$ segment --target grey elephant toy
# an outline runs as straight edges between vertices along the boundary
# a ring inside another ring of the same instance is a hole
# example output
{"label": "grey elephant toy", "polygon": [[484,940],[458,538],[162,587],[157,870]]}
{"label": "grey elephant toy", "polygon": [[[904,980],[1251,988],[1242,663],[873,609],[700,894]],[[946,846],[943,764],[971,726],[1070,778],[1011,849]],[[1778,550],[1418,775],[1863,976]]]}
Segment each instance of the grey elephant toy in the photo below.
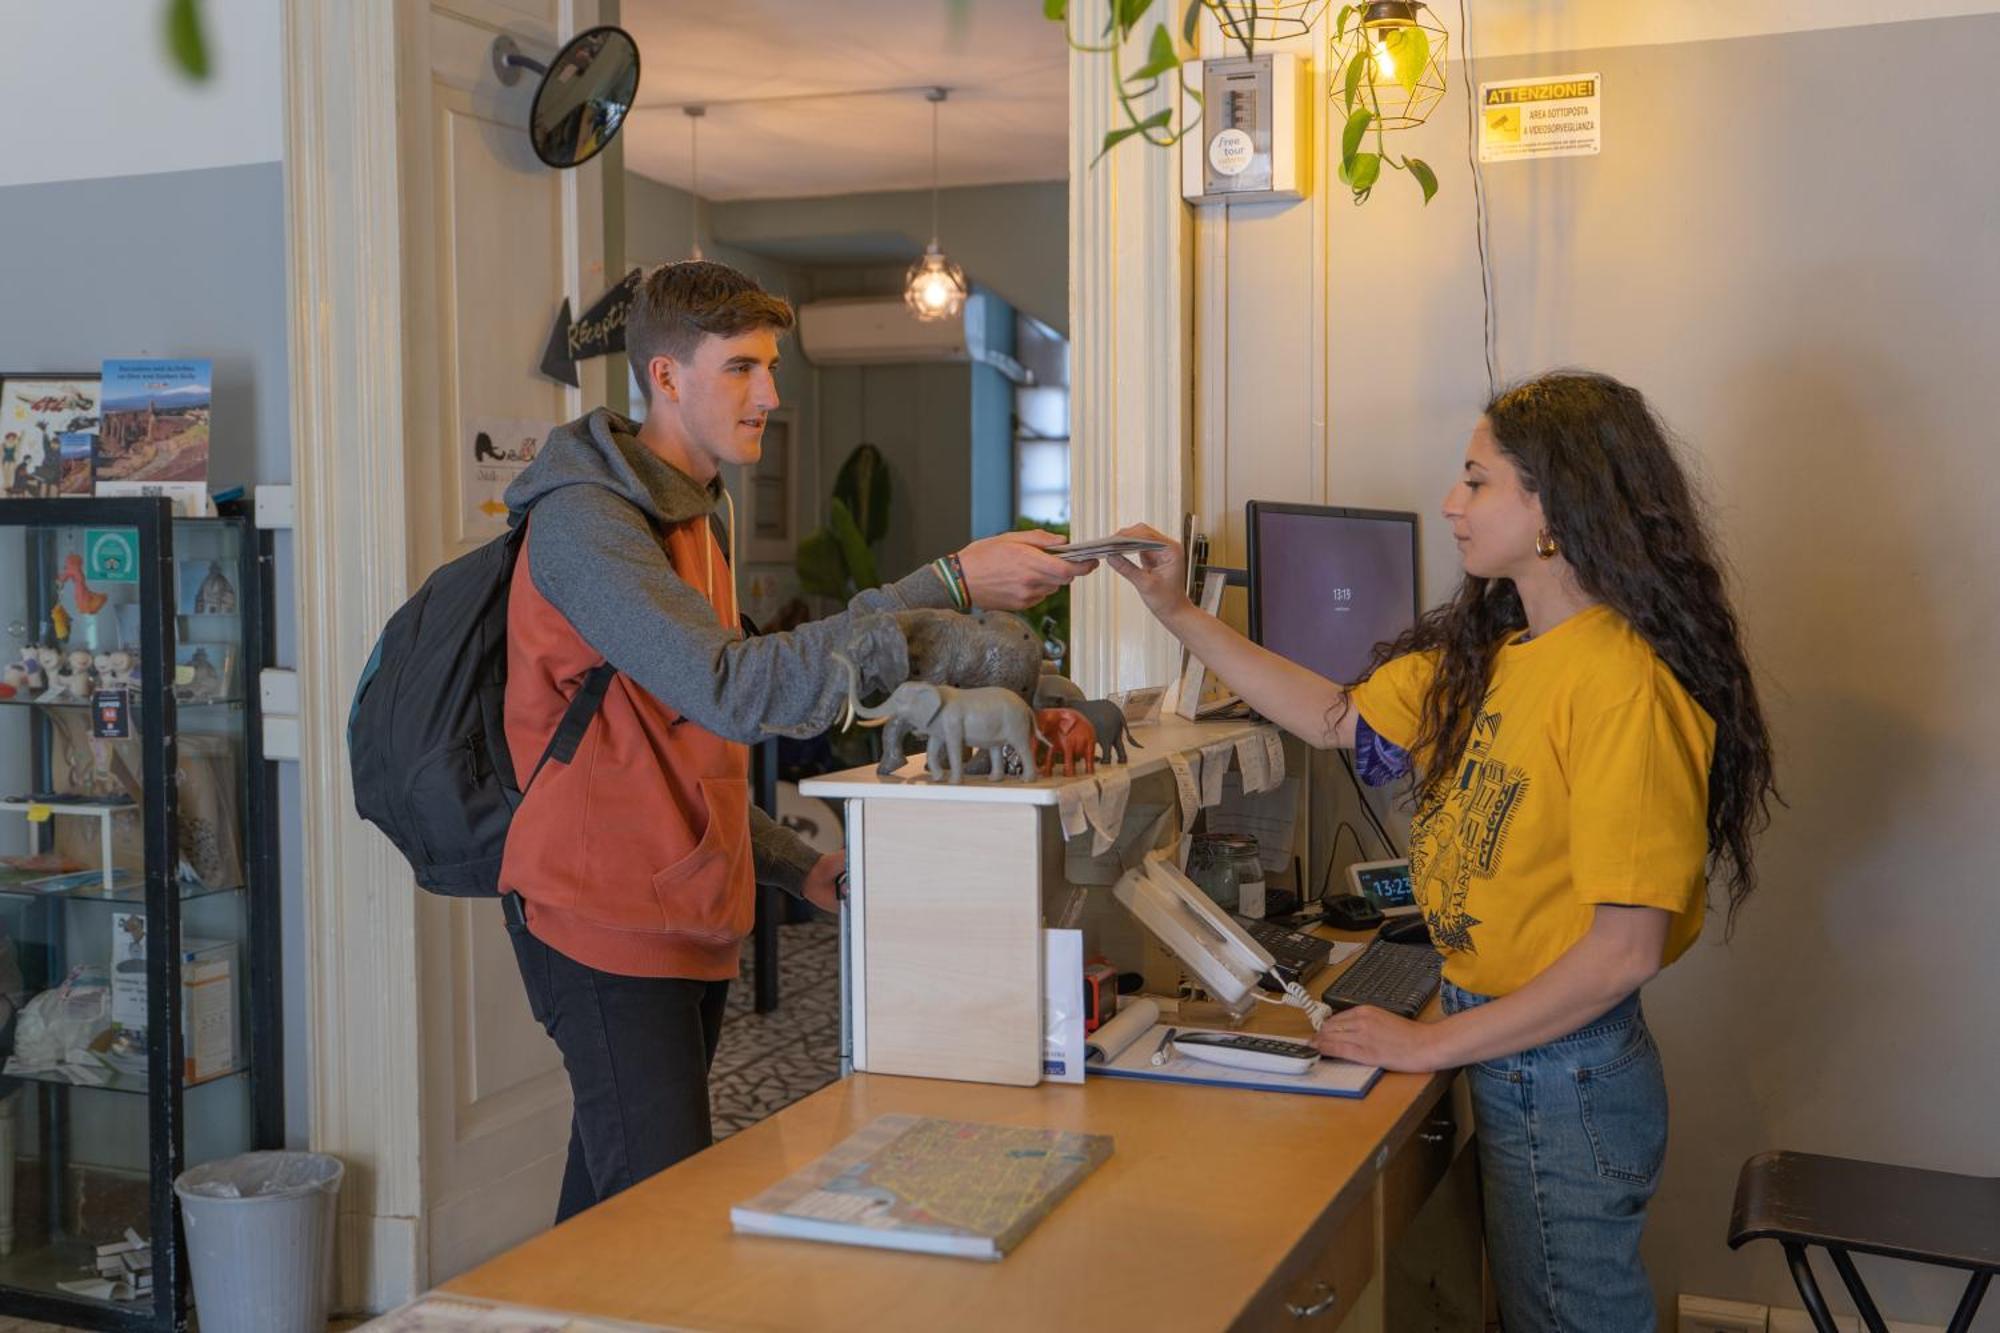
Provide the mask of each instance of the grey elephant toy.
{"label": "grey elephant toy", "polygon": [[1082,690],[1066,677],[1045,669],[1036,682],[1032,704],[1036,709],[1072,707],[1086,700]]}
{"label": "grey elephant toy", "polygon": [[997,611],[960,612],[926,609],[896,613],[896,621],[907,642],[910,679],[962,688],[991,686],[1012,690],[1025,701],[1032,695],[1042,662],[1041,640],[1019,616]]}
{"label": "grey elephant toy", "polygon": [[1072,708],[1087,717],[1095,730],[1099,748],[1098,763],[1112,763],[1115,750],[1115,762],[1122,764],[1128,762],[1125,740],[1130,739],[1133,746],[1143,748],[1130,734],[1122,708],[1109,700],[1091,700],[1068,703],[1060,706]]}
{"label": "grey elephant toy", "polygon": [[904,681],[879,707],[861,705],[855,692],[856,672],[852,663],[837,652],[834,656],[848,671],[850,711],[866,725],[885,725],[883,757],[876,771],[886,777],[901,765],[903,737],[913,733],[926,737],[927,768],[934,779],[948,771],[948,782],[959,785],[964,775],[966,746],[980,747],[995,758],[988,771],[989,780],[999,781],[1005,774],[1007,754],[1017,757],[1025,773],[1035,775],[1034,742],[1037,735],[1032,711],[1017,692],[1001,687],[956,688],[919,680]]}

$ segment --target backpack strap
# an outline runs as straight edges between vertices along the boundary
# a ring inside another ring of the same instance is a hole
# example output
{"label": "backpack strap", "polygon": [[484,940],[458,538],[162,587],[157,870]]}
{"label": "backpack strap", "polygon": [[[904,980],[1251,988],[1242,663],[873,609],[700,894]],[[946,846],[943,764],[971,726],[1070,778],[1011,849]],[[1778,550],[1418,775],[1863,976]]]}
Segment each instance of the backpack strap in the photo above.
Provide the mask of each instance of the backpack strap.
{"label": "backpack strap", "polygon": [[566,764],[572,760],[581,740],[598,711],[616,670],[610,663],[602,662],[587,673],[576,695],[571,699],[557,728],[523,790],[523,796],[547,763],[554,759]]}

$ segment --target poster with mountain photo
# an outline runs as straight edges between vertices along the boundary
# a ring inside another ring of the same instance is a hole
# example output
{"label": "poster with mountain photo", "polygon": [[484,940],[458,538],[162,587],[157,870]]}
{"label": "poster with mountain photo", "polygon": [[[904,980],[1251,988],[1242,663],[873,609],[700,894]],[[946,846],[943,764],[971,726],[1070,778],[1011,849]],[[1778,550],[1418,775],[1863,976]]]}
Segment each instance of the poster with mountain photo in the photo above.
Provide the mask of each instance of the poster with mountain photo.
{"label": "poster with mountain photo", "polygon": [[176,513],[187,518],[209,513],[207,485],[212,399],[212,362],[207,359],[169,360],[119,359],[103,362],[102,417],[95,462],[95,492],[99,497],[166,496],[174,501]]}

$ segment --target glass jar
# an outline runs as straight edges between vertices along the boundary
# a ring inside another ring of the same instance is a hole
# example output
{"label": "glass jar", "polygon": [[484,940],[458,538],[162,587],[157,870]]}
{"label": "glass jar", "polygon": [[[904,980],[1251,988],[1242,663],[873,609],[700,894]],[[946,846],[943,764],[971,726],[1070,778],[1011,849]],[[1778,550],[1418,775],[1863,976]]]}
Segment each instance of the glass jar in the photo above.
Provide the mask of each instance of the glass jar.
{"label": "glass jar", "polygon": [[1230,841],[1237,887],[1237,905],[1233,910],[1261,919],[1266,913],[1265,873],[1256,839],[1250,835],[1232,835]]}
{"label": "glass jar", "polygon": [[1236,839],[1227,833],[1198,833],[1194,838],[1194,847],[1188,848],[1188,878],[1222,910],[1231,913],[1242,900],[1242,887],[1236,878],[1238,851],[1234,845]]}

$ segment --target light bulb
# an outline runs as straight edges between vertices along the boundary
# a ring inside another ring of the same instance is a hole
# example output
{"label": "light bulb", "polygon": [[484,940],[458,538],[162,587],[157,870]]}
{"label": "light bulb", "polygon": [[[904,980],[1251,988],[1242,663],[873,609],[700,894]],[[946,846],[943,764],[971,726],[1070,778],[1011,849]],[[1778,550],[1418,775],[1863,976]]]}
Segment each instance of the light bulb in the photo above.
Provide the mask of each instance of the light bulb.
{"label": "light bulb", "polygon": [[1394,83],[1397,79],[1395,58],[1387,44],[1378,36],[1372,43],[1373,62],[1375,67],[1374,81],[1378,83]]}
{"label": "light bulb", "polygon": [[908,306],[918,319],[928,321],[952,318],[962,309],[968,290],[968,285],[962,269],[951,261],[934,244],[911,266],[906,276],[905,300]]}

